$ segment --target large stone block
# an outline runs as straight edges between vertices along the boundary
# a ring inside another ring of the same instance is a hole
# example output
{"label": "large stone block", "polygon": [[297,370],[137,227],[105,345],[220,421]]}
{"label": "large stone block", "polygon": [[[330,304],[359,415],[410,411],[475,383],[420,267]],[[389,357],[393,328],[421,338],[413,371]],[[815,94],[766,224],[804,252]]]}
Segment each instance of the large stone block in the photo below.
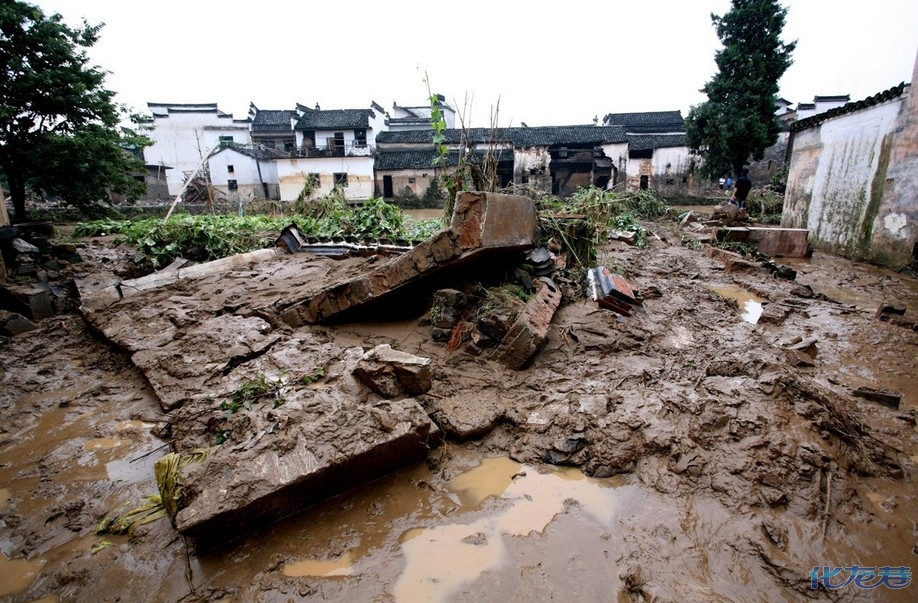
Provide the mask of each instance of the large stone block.
{"label": "large stone block", "polygon": [[388,344],[382,344],[365,353],[354,369],[354,375],[362,382],[378,394],[386,398],[393,398],[403,394],[418,395],[425,393],[431,389],[430,360],[392,349]]}

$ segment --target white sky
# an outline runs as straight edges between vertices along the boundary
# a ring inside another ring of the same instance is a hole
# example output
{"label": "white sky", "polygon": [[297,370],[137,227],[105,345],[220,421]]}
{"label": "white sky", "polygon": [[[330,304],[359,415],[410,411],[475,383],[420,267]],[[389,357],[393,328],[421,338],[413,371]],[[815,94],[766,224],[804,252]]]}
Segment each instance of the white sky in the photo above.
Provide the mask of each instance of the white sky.
{"label": "white sky", "polygon": [[[709,14],[725,14],[730,0],[567,0],[555,3],[466,0],[459,2],[308,0],[261,0],[254,2],[199,0],[32,0],[47,13],[59,12],[69,24],[105,22],[100,41],[89,53],[94,63],[111,72],[106,85],[117,92],[119,101],[144,112],[147,102],[218,102],[221,109],[245,118],[250,100],[263,109],[292,109],[297,102],[326,109],[368,107],[372,99],[384,107],[426,104],[425,70],[433,88],[460,109],[467,94],[474,100],[466,125],[488,126],[491,107],[500,99],[499,126],[584,124],[609,112],[683,110],[706,99],[698,91],[715,71],[713,54],[720,47]],[[784,39],[798,39],[794,62],[781,81],[781,96],[793,102],[811,102],[814,95],[850,94],[855,101],[910,79],[918,50],[918,0],[782,0],[789,9]]]}

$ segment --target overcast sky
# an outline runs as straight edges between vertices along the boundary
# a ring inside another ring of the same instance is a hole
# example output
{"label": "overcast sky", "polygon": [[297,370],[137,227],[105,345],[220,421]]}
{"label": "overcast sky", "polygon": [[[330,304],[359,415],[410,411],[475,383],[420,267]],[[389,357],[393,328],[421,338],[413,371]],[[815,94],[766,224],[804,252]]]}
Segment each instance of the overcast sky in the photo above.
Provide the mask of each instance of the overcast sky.
{"label": "overcast sky", "polygon": [[[434,92],[442,93],[461,110],[467,96],[472,102],[467,125],[488,126],[490,109],[500,100],[499,126],[583,124],[610,112],[681,110],[685,117],[690,106],[706,100],[699,90],[715,71],[713,55],[720,46],[709,16],[727,12],[730,0],[670,0],[515,2],[497,0],[356,2],[343,0],[263,0],[239,3],[207,0],[37,0],[46,13],[59,12],[69,24],[105,22],[100,41],[90,52],[92,61],[111,73],[106,85],[118,93],[118,99],[137,110],[146,110],[146,102],[217,102],[223,110],[245,118],[250,100],[263,109],[293,108],[296,102],[324,108],[365,108],[373,99],[382,106],[426,104],[425,70]],[[910,79],[918,50],[918,0],[782,0],[788,11],[785,40],[798,40],[793,64],[781,80],[781,96],[793,102],[811,102],[814,95],[850,94],[855,101]]]}

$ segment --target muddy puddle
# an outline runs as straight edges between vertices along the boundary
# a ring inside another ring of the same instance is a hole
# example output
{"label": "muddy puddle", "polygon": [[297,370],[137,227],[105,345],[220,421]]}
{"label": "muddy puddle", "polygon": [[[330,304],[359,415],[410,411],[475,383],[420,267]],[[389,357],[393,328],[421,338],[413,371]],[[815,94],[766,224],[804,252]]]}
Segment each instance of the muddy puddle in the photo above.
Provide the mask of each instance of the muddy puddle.
{"label": "muddy puddle", "polygon": [[711,286],[711,290],[725,298],[730,299],[736,302],[740,317],[744,321],[751,324],[756,324],[761,316],[763,309],[762,302],[765,300],[744,288],[732,285]]}

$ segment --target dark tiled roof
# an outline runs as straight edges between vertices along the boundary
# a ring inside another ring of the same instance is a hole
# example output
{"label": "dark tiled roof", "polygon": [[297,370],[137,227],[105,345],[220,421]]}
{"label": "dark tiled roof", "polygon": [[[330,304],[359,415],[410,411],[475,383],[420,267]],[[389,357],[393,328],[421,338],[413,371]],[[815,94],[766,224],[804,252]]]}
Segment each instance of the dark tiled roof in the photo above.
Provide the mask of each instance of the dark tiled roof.
{"label": "dark tiled roof", "polygon": [[227,150],[231,150],[255,159],[262,160],[269,160],[286,158],[287,154],[281,151],[261,146],[254,148],[239,146],[227,146],[213,154],[216,155]]}
{"label": "dark tiled roof", "polygon": [[291,120],[296,119],[297,115],[295,111],[289,110],[258,110],[252,122],[252,130],[254,133],[263,132],[292,132]]}
{"label": "dark tiled roof", "polygon": [[608,126],[623,126],[626,132],[645,133],[678,132],[684,131],[684,120],[681,111],[671,111],[627,113],[609,113],[603,119],[603,123]]}
{"label": "dark tiled roof", "polygon": [[815,103],[799,103],[797,108],[798,112],[800,110],[814,110],[816,107]]}
{"label": "dark tiled roof", "polygon": [[649,135],[628,135],[629,146],[629,150],[634,151],[662,148],[686,146],[685,134],[666,135],[651,134]]}
{"label": "dark tiled roof", "polygon": [[[861,101],[853,102],[849,102],[842,106],[831,109],[830,110],[798,121],[791,125],[790,129],[795,132],[801,130],[815,127],[829,119],[862,110],[881,103],[896,99],[906,92],[910,88],[910,84],[903,82],[898,85],[869,97]],[[804,105],[798,105],[798,110]]]}
{"label": "dark tiled roof", "polygon": [[[586,125],[578,126],[554,126],[525,128],[521,127],[492,129],[488,128],[471,128],[467,130],[469,142],[475,144],[481,144],[491,142],[510,143],[517,147],[538,146],[548,146],[560,144],[592,144],[625,143],[627,139],[622,128],[616,126],[610,127]],[[378,144],[432,144],[434,132],[430,129],[405,131],[389,131],[380,133],[377,137]],[[447,144],[460,144],[461,129],[447,129],[444,133]]]}
{"label": "dark tiled roof", "polygon": [[435,149],[418,149],[416,150],[401,150],[379,151],[375,163],[375,170],[417,169],[432,168],[434,160],[439,156]]}
{"label": "dark tiled roof", "polygon": [[298,120],[295,129],[302,130],[360,129],[369,127],[369,118],[372,112],[368,109],[344,109],[340,110],[307,110]]}
{"label": "dark tiled roof", "polygon": [[819,102],[850,102],[850,95],[837,95],[833,96],[814,96],[814,103]]}
{"label": "dark tiled roof", "polygon": [[[410,169],[433,169],[438,154],[435,149],[413,149],[411,150],[380,150],[376,158],[375,169],[379,171]],[[451,151],[446,158],[446,166],[452,167],[458,165],[459,159],[459,151]],[[504,149],[498,152],[498,161],[513,161],[513,150]],[[476,155],[481,158],[485,155],[485,151],[476,151]]]}

